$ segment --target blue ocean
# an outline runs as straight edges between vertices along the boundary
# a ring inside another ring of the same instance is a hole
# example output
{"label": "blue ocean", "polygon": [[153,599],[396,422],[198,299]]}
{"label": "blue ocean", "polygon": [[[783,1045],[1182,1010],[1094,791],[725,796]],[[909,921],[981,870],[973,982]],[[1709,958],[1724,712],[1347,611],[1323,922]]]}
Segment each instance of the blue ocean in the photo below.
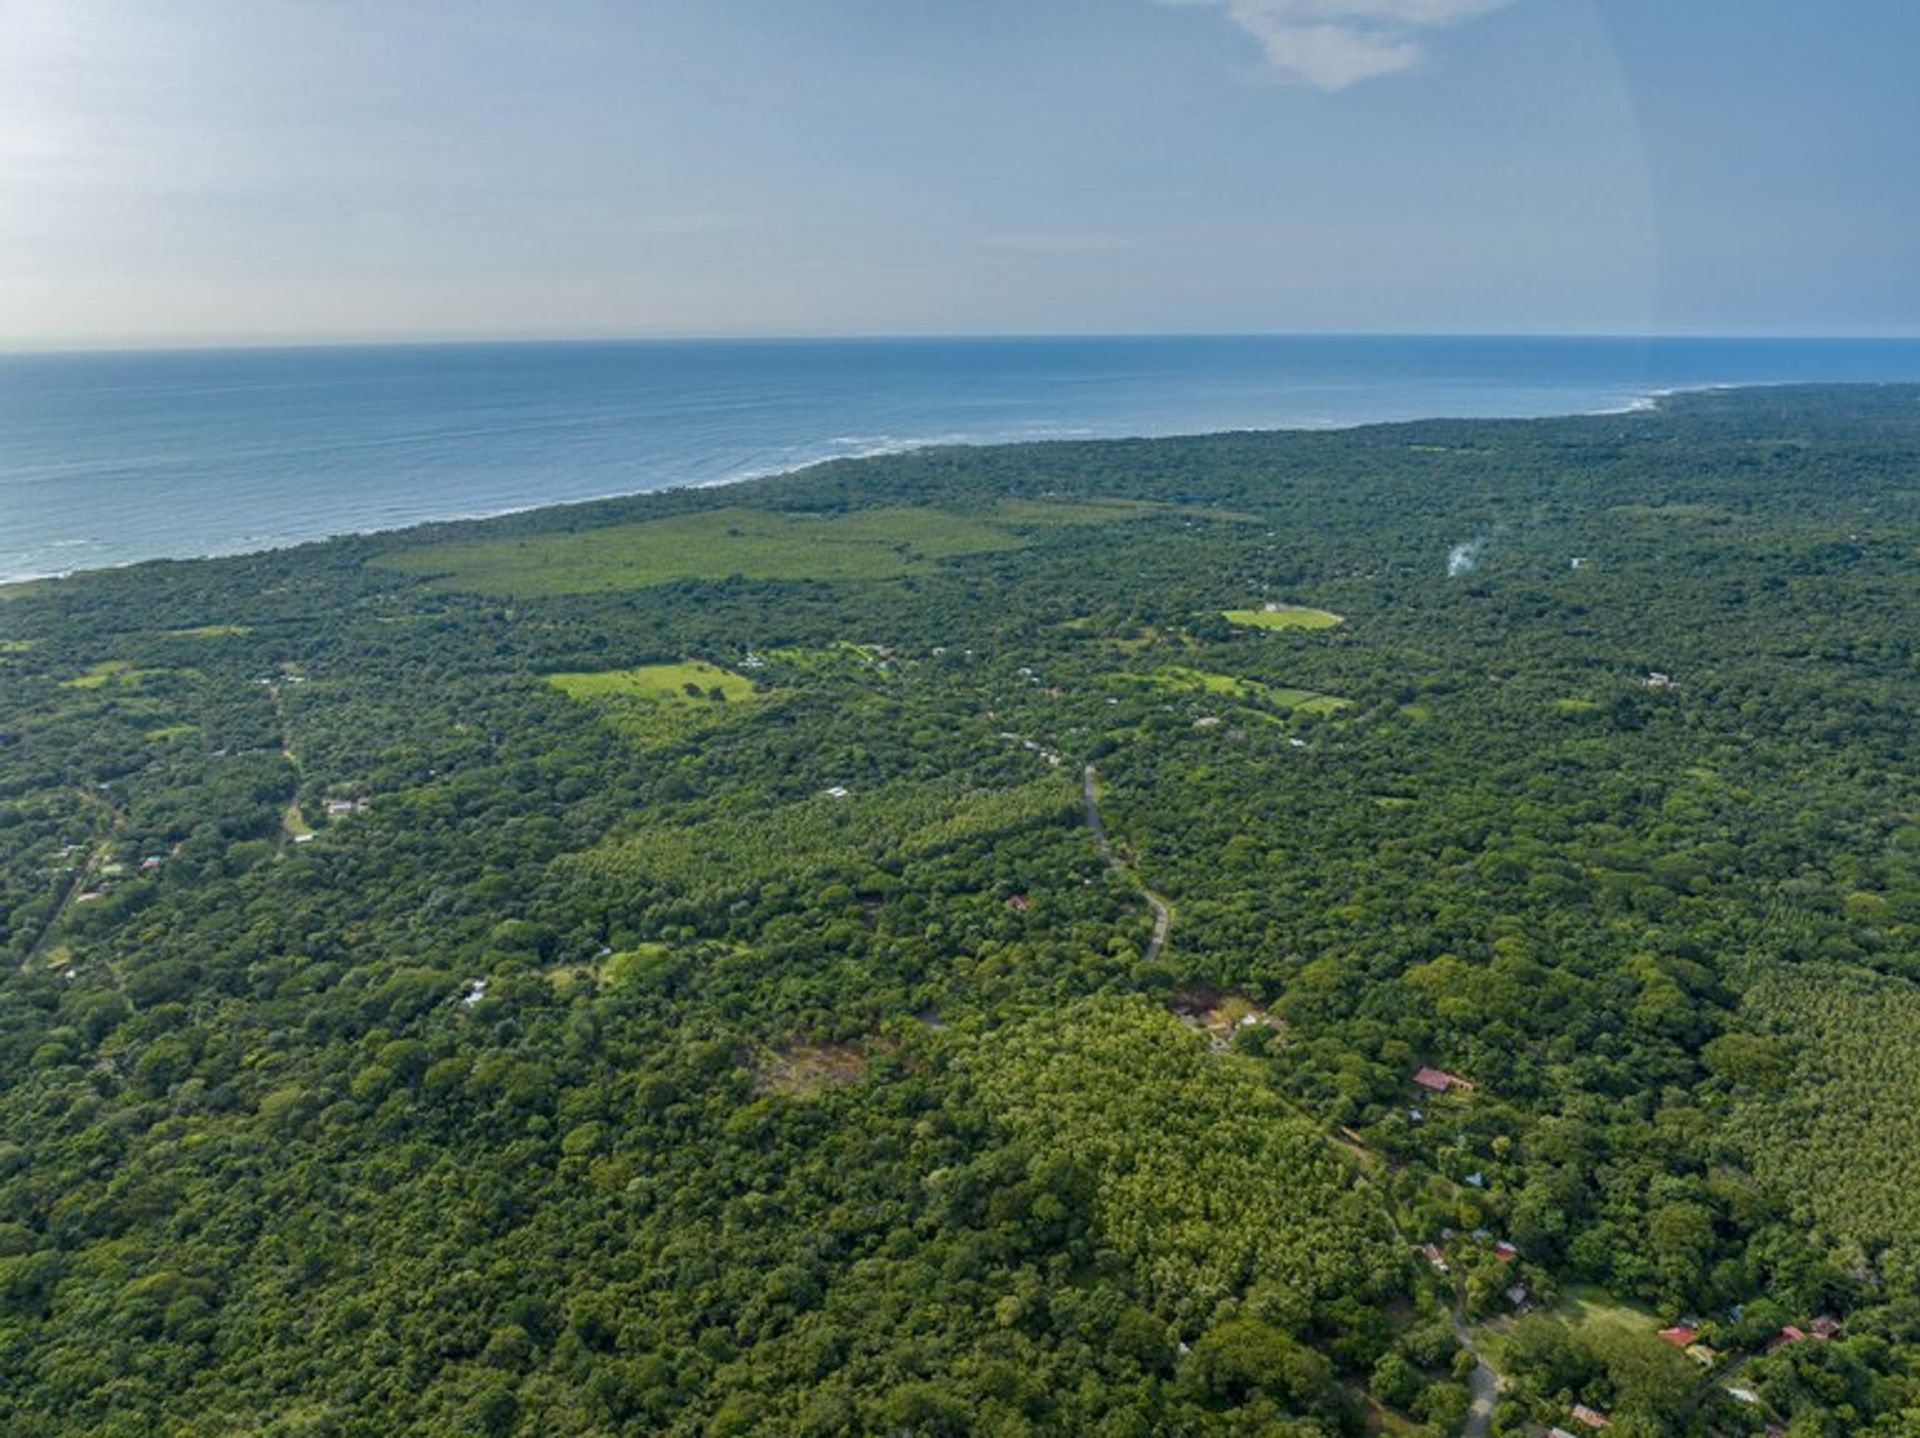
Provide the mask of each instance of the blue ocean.
{"label": "blue ocean", "polygon": [[1456,338],[1195,337],[463,344],[0,356],[0,581],[158,558],[229,554],[348,533],[618,494],[763,476],[822,460],[936,444],[1336,426],[1425,417],[1527,417],[1628,408],[1661,391],[1706,386],[1812,381],[1920,381],[1920,341]]}

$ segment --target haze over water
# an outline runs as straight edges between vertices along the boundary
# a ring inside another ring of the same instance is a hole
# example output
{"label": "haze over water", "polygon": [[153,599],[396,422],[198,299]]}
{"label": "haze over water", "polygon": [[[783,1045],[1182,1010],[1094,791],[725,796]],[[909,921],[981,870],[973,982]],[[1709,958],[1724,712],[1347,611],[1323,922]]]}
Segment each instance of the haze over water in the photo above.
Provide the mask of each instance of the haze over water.
{"label": "haze over water", "polygon": [[666,342],[401,346],[0,356],[0,582],[157,558],[237,553],[355,532],[617,494],[743,479],[823,460],[930,444],[1190,433],[1252,428],[1319,428],[1425,417],[1526,417],[1625,408],[1660,390],[1730,384],[1920,380],[1920,341],[1260,337]]}

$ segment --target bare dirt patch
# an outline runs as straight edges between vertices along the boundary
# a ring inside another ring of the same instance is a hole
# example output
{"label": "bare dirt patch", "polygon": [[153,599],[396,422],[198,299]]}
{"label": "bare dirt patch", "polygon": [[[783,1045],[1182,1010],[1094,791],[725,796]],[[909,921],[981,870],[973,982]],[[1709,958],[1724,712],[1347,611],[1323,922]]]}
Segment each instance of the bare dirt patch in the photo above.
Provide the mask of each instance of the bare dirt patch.
{"label": "bare dirt patch", "polygon": [[766,1056],[756,1067],[755,1088],[760,1093],[799,1096],[854,1083],[864,1075],[866,1061],[864,1053],[853,1044],[833,1044],[789,1046]]}
{"label": "bare dirt patch", "polygon": [[1225,1048],[1239,1031],[1264,1027],[1279,1035],[1286,1033],[1284,1022],[1244,995],[1225,992],[1208,985],[1197,985],[1181,990],[1173,996],[1171,1006],[1175,1015],[1192,1028],[1206,1033],[1215,1048]]}

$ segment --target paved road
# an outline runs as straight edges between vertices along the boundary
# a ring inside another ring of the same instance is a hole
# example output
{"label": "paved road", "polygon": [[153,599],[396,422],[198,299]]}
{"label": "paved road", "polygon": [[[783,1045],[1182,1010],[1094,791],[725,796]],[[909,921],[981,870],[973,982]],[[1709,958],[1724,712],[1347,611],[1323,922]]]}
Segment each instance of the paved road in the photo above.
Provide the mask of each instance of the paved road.
{"label": "paved road", "polygon": [[1097,806],[1096,773],[1093,763],[1087,763],[1083,770],[1083,804],[1086,824],[1095,838],[1101,853],[1111,867],[1132,879],[1140,888],[1154,915],[1153,930],[1144,955],[1145,961],[1150,963],[1158,957],[1168,937],[1172,916],[1171,907],[1163,897],[1145,886],[1134,872],[1116,853],[1109,839]]}

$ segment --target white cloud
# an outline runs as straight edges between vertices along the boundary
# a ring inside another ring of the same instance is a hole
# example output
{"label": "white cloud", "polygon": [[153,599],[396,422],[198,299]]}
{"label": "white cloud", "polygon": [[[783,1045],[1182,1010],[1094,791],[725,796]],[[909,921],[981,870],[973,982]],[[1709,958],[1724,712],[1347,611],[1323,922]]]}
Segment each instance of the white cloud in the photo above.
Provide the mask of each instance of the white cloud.
{"label": "white cloud", "polygon": [[1165,4],[1218,9],[1258,42],[1272,67],[1327,91],[1338,91],[1369,79],[1409,69],[1422,60],[1421,32],[1474,18],[1506,5],[1510,0],[1160,0]]}

